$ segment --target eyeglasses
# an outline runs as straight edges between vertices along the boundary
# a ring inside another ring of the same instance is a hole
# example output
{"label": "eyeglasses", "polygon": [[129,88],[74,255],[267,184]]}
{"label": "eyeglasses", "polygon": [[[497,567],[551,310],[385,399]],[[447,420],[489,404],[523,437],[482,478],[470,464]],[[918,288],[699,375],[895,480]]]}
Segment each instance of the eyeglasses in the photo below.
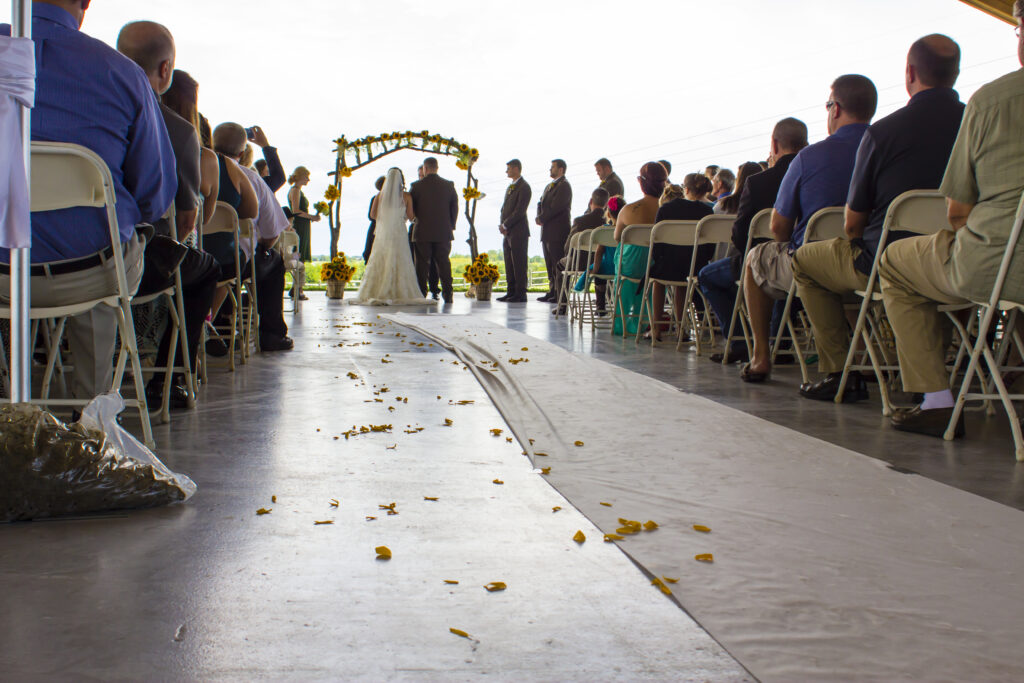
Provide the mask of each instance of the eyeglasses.
{"label": "eyeglasses", "polygon": [[1018,24],[1014,29],[1015,36],[1019,38],[1021,34],[1021,28]]}
{"label": "eyeglasses", "polygon": [[836,104],[840,104],[838,102],[833,100],[830,100],[825,103],[826,109],[827,110],[831,110],[832,107],[838,105]]}

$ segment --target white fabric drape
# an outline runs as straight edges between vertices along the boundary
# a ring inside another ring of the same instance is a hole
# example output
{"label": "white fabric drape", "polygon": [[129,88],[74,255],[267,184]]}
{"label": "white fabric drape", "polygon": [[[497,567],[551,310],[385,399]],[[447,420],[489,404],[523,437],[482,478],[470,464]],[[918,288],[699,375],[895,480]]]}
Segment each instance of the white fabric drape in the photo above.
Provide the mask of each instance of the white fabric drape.
{"label": "white fabric drape", "polygon": [[30,248],[31,239],[29,189],[23,160],[21,130],[18,112],[20,105],[31,108],[34,104],[35,84],[35,58],[33,40],[0,36],[0,149],[4,149],[4,160],[0,162],[0,248]]}

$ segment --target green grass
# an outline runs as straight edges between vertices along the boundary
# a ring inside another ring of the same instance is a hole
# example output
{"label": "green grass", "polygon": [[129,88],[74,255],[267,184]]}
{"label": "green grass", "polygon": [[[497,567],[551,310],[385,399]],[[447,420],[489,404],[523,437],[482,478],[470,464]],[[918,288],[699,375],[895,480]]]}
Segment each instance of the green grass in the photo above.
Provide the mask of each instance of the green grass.
{"label": "green grass", "polygon": [[[462,274],[464,270],[471,262],[470,255],[454,254],[449,257],[452,265],[453,283],[454,291],[467,291],[470,285],[463,279]],[[304,289],[314,291],[323,290],[327,287],[319,279],[320,267],[327,260],[325,256],[316,256],[314,261],[305,263],[306,279]],[[547,281],[543,257],[535,256],[530,259],[529,270],[533,275],[534,285],[530,287],[529,291],[547,291]],[[505,269],[502,253],[496,250],[490,250],[488,254],[489,260],[497,265],[502,277],[496,290],[501,291],[506,290],[504,281]],[[347,257],[348,263],[357,269],[352,282],[346,289],[351,290],[357,289],[355,283],[361,280],[365,269],[365,264],[361,258],[355,258]],[[290,289],[292,283],[290,274],[286,274],[286,289]]]}

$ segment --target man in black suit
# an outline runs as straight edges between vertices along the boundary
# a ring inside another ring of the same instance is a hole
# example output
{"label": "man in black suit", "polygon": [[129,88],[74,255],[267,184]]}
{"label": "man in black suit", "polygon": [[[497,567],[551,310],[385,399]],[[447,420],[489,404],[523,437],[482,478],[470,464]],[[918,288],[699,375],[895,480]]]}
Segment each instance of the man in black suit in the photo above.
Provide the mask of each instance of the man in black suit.
{"label": "man in black suit", "polygon": [[571,215],[572,189],[565,177],[567,166],[563,159],[554,159],[550,169],[551,183],[546,187],[538,204],[536,223],[542,227],[541,239],[549,282],[549,292],[537,300],[552,303],[557,299],[556,266],[564,255],[564,245],[568,237],[571,226]]}
{"label": "man in black suit", "polygon": [[[733,226],[731,255],[707,265],[698,273],[698,283],[723,326],[723,336],[727,335],[737,291],[736,282],[740,275],[742,255],[745,249],[751,221],[759,211],[774,206],[782,180],[796,154],[808,144],[807,125],[795,118],[787,118],[778,122],[773,130],[771,142],[771,156],[772,164],[769,169],[747,178],[737,207],[737,217]],[[747,352],[744,342],[735,342],[728,351],[730,361],[746,360]],[[713,354],[712,361],[722,362],[722,354]]]}
{"label": "man in black suit", "polygon": [[516,302],[527,302],[526,294],[529,277],[528,272],[528,245],[530,233],[527,215],[528,207],[532,197],[532,191],[525,179],[521,177],[522,165],[518,159],[512,159],[507,164],[507,176],[511,179],[511,183],[506,191],[501,213],[499,230],[504,237],[503,246],[507,286],[507,294],[497,301]]}
{"label": "man in black suit", "polygon": [[458,211],[458,195],[452,182],[442,178],[437,174],[438,164],[436,158],[429,157],[423,161],[424,178],[411,184],[410,190],[416,221],[413,238],[415,245],[417,279],[421,290],[426,297],[428,276],[431,262],[435,263],[440,277],[444,303],[452,303],[453,297],[451,266],[449,258]]}
{"label": "man in black suit", "polygon": [[595,170],[600,180],[599,189],[603,189],[607,192],[609,197],[620,196],[624,196],[624,187],[622,181],[613,170],[611,162],[606,158],[601,158],[595,164]]}
{"label": "man in black suit", "polygon": [[[605,211],[609,198],[609,192],[599,187],[593,191],[587,213],[574,219],[569,235],[564,246],[564,252],[568,253],[572,236],[580,232],[596,228],[605,224]],[[560,315],[566,312],[567,298],[562,295],[564,272],[570,266],[567,255],[561,259],[556,267],[556,292],[559,296],[558,305],[551,313]],[[577,263],[572,264],[573,269],[581,269],[585,266],[582,258],[578,258]],[[603,295],[598,309],[603,309]]]}

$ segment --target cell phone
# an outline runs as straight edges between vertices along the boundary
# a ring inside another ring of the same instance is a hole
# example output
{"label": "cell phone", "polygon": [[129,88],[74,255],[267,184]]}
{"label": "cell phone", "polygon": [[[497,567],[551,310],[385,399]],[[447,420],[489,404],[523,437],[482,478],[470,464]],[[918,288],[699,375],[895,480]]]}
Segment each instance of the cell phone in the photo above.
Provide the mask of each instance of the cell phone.
{"label": "cell phone", "polygon": [[248,140],[255,140],[255,126],[251,127],[245,128],[245,133]]}

